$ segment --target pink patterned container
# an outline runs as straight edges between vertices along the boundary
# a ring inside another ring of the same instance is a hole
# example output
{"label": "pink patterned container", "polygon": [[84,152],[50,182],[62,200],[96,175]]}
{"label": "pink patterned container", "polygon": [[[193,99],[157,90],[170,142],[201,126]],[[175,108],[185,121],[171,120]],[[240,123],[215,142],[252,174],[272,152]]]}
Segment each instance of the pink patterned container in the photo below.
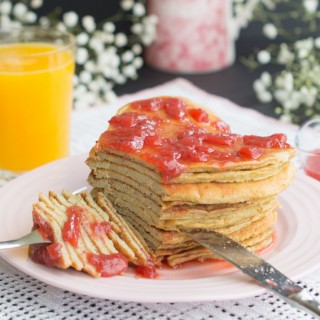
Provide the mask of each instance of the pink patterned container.
{"label": "pink patterned container", "polygon": [[148,0],[148,12],[158,16],[157,36],[155,42],[150,46],[146,48],[145,59],[148,64],[158,69],[171,72],[184,73],[205,73],[219,70],[229,66],[234,62],[234,40],[231,34],[231,0]]}

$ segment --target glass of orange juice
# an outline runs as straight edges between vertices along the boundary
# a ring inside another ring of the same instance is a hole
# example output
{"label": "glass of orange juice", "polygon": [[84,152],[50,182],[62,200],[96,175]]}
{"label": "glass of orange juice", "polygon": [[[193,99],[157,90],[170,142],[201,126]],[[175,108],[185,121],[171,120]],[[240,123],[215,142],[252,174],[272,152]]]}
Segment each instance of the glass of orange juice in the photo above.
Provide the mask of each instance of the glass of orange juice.
{"label": "glass of orange juice", "polygon": [[36,167],[56,159],[67,156],[69,151],[69,137],[72,100],[72,80],[74,72],[74,56],[75,42],[71,34],[54,29],[39,27],[35,26],[9,30],[0,30],[0,169],[9,170],[15,172],[22,172]]}

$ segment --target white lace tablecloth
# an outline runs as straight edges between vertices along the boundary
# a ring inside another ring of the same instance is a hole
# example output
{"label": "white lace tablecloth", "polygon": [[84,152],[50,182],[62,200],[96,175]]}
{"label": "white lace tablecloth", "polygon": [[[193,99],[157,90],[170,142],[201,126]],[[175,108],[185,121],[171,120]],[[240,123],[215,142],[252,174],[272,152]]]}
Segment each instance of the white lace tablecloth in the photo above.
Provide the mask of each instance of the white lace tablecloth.
{"label": "white lace tablecloth", "polygon": [[[259,296],[245,299],[219,302],[214,301],[199,303],[139,303],[105,300],[77,294],[47,285],[22,273],[8,264],[0,258],[0,320],[19,320],[38,319],[65,320],[86,319],[90,320],[103,319],[117,319],[170,320],[195,319],[199,320],[214,319],[246,320],[259,319],[288,319],[292,320],[305,319],[312,319],[312,317],[293,308],[277,297],[268,292]],[[213,109],[217,115],[230,124],[234,132],[266,135],[281,131],[288,135],[289,142],[293,143],[296,127],[292,125],[286,125],[275,120],[262,115],[252,110],[240,107],[225,99],[208,94],[182,79],[178,79],[154,88],[144,90],[135,94],[124,96],[116,103],[119,107],[130,100],[145,98],[157,95],[175,95],[184,96]],[[106,128],[107,122],[114,112],[115,108],[114,106],[99,106],[88,110],[74,112],[72,120],[71,150],[72,154],[86,153],[95,142],[101,132]],[[320,268],[297,282],[317,296],[320,291]]]}

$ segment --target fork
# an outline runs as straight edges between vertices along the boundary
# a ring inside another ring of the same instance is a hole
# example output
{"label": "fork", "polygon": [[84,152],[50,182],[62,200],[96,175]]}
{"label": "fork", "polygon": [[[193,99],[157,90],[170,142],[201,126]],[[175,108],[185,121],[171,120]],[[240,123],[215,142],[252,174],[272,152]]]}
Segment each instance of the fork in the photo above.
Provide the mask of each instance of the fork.
{"label": "fork", "polygon": [[25,246],[33,244],[48,243],[51,241],[43,239],[42,237],[37,230],[35,230],[30,233],[25,235],[20,238],[13,240],[6,241],[0,242],[0,249],[6,249],[18,247]]}
{"label": "fork", "polygon": [[[0,250],[2,249],[6,249],[24,246],[29,246],[27,245],[46,243],[51,243],[51,241],[43,239],[41,235],[39,234],[37,230],[35,230],[17,239],[6,241],[0,242]],[[82,187],[72,192],[73,194],[77,194],[87,189],[87,187]]]}

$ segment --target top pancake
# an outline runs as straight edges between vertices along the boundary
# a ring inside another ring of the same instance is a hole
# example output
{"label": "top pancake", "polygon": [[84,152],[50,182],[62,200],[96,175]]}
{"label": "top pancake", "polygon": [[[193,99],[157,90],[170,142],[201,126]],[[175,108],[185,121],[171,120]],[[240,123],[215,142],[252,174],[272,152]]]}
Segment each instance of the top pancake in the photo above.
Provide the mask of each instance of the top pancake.
{"label": "top pancake", "polygon": [[184,98],[168,97],[159,97],[151,99],[138,101],[128,104],[119,110],[116,116],[111,119],[109,129],[102,134],[90,154],[88,162],[106,160],[102,158],[113,156],[119,165],[122,159],[130,160],[142,169],[155,174],[157,181],[160,176],[164,184],[177,183],[188,183],[217,181],[222,182],[237,182],[264,179],[277,173],[295,154],[295,150],[286,143],[284,135],[276,135],[269,137],[241,136],[230,133],[229,127],[210,111],[200,111],[199,106]]}

